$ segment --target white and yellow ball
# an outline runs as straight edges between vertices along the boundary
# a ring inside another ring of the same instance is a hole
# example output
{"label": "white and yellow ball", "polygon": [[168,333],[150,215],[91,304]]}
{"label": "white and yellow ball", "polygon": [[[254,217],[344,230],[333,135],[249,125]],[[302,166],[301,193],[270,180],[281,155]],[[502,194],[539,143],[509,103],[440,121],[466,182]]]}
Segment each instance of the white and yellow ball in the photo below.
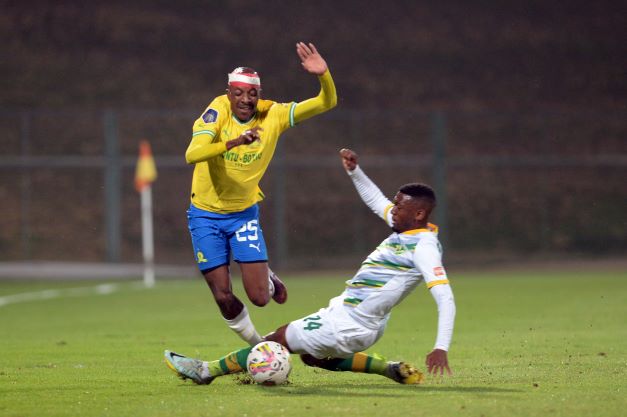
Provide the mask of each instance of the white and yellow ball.
{"label": "white and yellow ball", "polygon": [[276,385],[286,383],[292,367],[290,353],[283,345],[272,341],[264,341],[253,347],[250,352],[247,359],[247,370],[256,383],[266,385]]}

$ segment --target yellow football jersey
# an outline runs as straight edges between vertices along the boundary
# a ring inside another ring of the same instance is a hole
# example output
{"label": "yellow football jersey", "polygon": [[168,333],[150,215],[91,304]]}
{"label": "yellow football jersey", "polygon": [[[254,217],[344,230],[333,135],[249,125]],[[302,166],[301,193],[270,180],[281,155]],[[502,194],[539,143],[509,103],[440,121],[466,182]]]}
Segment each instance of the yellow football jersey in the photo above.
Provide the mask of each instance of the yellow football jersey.
{"label": "yellow football jersey", "polygon": [[[294,124],[294,111],[296,103],[277,103],[273,101],[260,99],[257,105],[257,111],[254,117],[246,123],[239,121],[232,113],[229,100],[225,94],[214,99],[200,117],[194,122],[192,139],[186,155],[188,163],[196,163],[192,180],[191,201],[196,207],[213,212],[228,213],[242,211],[263,199],[263,195],[258,185],[268,166],[275,151],[279,135]],[[241,145],[226,151],[226,142],[240,136],[243,132],[257,126],[261,126],[260,140],[247,145]],[[212,157],[205,160],[193,160],[194,148],[198,149],[204,147],[203,154],[207,155],[206,150],[210,148]]]}

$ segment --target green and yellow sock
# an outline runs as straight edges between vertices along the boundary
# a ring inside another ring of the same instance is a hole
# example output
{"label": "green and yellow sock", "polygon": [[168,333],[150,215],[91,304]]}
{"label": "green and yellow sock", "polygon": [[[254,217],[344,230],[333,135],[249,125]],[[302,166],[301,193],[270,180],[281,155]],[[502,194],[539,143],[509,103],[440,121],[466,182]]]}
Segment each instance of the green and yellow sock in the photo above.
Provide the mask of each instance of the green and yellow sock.
{"label": "green and yellow sock", "polygon": [[211,376],[218,376],[242,372],[246,370],[248,355],[252,348],[251,346],[232,352],[221,358],[207,363],[207,366]]}
{"label": "green and yellow sock", "polygon": [[372,355],[369,355],[363,352],[359,352],[352,355],[351,357],[334,362],[332,366],[326,369],[337,371],[348,371],[360,373],[367,373],[384,375],[387,364],[386,359],[376,354]]}

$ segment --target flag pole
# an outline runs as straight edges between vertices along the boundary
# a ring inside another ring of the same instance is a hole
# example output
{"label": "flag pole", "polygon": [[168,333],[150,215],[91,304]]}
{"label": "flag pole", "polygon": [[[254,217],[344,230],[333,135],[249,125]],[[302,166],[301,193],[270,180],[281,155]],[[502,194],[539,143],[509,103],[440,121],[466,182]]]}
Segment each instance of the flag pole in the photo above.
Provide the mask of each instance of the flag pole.
{"label": "flag pole", "polygon": [[140,194],[141,210],[142,242],[143,268],[143,282],[146,287],[153,287],[155,283],[154,248],[153,223],[152,194],[152,189],[151,185],[157,177],[156,167],[149,143],[145,140],[140,142],[139,151],[139,157],[137,163],[135,179],[135,187]]}
{"label": "flag pole", "polygon": [[155,283],[154,256],[153,224],[152,213],[152,196],[151,185],[146,185],[140,193],[141,202],[142,241],[144,266],[143,271],[143,282],[146,287],[153,287]]}

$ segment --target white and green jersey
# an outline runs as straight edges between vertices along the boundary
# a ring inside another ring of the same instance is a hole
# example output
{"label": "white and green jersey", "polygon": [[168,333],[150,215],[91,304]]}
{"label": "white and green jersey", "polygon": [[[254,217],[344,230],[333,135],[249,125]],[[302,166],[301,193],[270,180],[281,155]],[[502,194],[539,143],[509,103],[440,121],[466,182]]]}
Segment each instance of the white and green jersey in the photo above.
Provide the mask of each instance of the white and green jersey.
{"label": "white and green jersey", "polygon": [[[437,236],[438,227],[429,223],[427,228],[411,230],[400,233],[393,233],[378,246],[362,263],[360,268],[353,278],[347,281],[345,290],[342,295],[344,304],[353,318],[365,326],[376,329],[386,322],[393,307],[402,301],[420,282],[425,281],[427,287],[431,292],[438,306],[439,315],[438,334],[435,347],[441,349],[448,350],[452,335],[455,312],[455,304],[447,275],[442,263],[442,250]],[[348,173],[365,203],[390,226],[392,226],[391,209],[393,205],[358,166],[354,171]]]}
{"label": "white and green jersey", "polygon": [[429,224],[429,228],[413,230],[402,233],[393,233],[378,246],[362,263],[361,267],[353,278],[347,281],[344,303],[350,305],[358,305],[372,295],[391,289],[385,286],[394,279],[408,282],[402,288],[402,296],[399,301],[417,285],[422,281],[426,280],[428,288],[441,284],[449,283],[441,263],[441,249],[437,236],[437,226]]}

